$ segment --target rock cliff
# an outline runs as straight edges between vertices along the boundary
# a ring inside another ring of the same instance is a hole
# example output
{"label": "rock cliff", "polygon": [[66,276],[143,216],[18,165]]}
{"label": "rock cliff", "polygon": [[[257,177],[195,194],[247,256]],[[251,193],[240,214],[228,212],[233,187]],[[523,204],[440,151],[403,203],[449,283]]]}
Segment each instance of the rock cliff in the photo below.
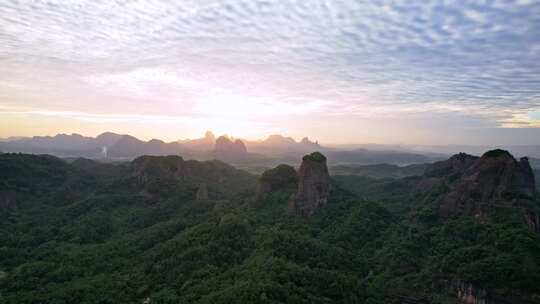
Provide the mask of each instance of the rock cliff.
{"label": "rock cliff", "polygon": [[426,190],[442,187],[448,189],[439,199],[439,213],[444,217],[463,214],[483,218],[498,208],[507,208],[522,211],[525,221],[532,230],[539,231],[539,224],[538,213],[532,208],[536,203],[535,178],[527,158],[515,159],[509,152],[499,149],[486,152],[481,158],[462,153],[452,156],[449,160],[437,162],[426,169],[423,179],[418,183],[417,188]]}
{"label": "rock cliff", "polygon": [[454,214],[472,214],[478,216],[482,216],[489,212],[495,207],[525,207],[528,201],[534,201],[535,197],[535,185],[534,176],[526,158],[517,161],[511,154],[506,151],[500,150],[494,150],[485,153],[482,157],[473,161],[465,162],[469,165],[460,169],[463,173],[452,186],[449,192],[442,200],[440,207],[441,214],[446,216]]}
{"label": "rock cliff", "polygon": [[304,156],[298,172],[298,185],[297,192],[291,198],[289,204],[289,211],[292,213],[303,216],[310,216],[327,203],[330,191],[330,179],[327,166],[327,161],[325,156],[318,152],[314,152],[314,153]]}

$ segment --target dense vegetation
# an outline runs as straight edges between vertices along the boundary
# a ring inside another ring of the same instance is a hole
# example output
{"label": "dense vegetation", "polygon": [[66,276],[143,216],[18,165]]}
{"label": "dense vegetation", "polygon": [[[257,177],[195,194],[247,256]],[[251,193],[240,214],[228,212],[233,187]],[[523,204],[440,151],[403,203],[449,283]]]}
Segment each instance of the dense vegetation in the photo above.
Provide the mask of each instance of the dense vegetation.
{"label": "dense vegetation", "polygon": [[411,176],[418,176],[423,174],[425,169],[429,164],[416,164],[404,166],[400,166],[388,164],[377,164],[375,165],[339,165],[330,167],[330,173],[333,175],[351,175],[371,177],[379,179],[382,178],[401,178]]}
{"label": "dense vegetation", "polygon": [[[445,189],[438,189],[426,197],[407,195],[407,180],[373,180],[366,177],[336,177],[332,195],[327,206],[308,219],[286,213],[287,201],[294,190],[289,187],[272,193],[257,201],[254,197],[257,178],[220,162],[183,162],[185,168],[197,168],[198,173],[181,179],[158,173],[165,168],[175,167],[176,160],[169,158],[162,163],[159,158],[142,160],[154,174],[142,181],[129,164],[107,165],[80,159],[70,164],[52,157],[11,154],[1,154],[0,159],[0,208],[2,195],[16,193],[16,206],[4,206],[0,213],[0,303],[369,303],[395,303],[403,295],[436,303],[453,303],[452,284],[459,280],[480,286],[508,299],[540,301],[540,237],[526,228],[512,213],[502,212],[486,223],[464,216],[444,220],[438,217],[431,199]],[[206,200],[196,200],[195,193],[202,180],[206,182],[211,196]]]}

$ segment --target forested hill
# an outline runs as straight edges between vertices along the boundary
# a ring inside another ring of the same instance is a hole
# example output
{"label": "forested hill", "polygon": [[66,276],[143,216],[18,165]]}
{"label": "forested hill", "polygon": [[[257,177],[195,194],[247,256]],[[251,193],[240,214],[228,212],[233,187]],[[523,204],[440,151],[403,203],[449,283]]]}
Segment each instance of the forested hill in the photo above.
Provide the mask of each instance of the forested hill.
{"label": "forested hill", "polygon": [[[129,163],[103,164],[84,159],[68,163],[55,157],[20,154],[0,154],[0,303],[406,303],[453,303],[468,299],[493,303],[540,303],[540,234],[538,230],[538,199],[526,160],[515,160],[510,154],[496,151],[477,158],[461,154],[428,167],[423,175],[398,179],[372,180],[362,176],[328,177],[325,156],[315,153],[298,160],[299,171],[284,165],[257,177],[219,161],[194,161],[175,156],[143,156]],[[466,186],[472,178],[476,187]]]}

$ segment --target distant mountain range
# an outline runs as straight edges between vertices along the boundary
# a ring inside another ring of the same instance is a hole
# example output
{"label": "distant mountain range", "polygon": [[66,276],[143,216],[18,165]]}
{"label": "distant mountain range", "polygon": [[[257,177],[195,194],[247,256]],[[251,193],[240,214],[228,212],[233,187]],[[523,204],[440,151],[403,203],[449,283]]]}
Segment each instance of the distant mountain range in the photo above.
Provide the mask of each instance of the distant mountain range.
{"label": "distant mountain range", "polygon": [[344,144],[342,145],[331,145],[332,148],[343,150],[363,149],[374,150],[389,150],[405,152],[418,153],[425,155],[436,156],[435,157],[452,155],[462,152],[475,155],[480,155],[485,151],[498,148],[506,150],[519,157],[526,156],[532,158],[540,158],[540,144],[524,145],[418,145],[402,144],[398,145],[384,144]]}
{"label": "distant mountain range", "polygon": [[142,155],[181,155],[185,157],[202,160],[209,159],[220,159],[232,162],[250,162],[263,160],[265,155],[275,155],[281,153],[296,152],[301,153],[317,148],[317,144],[305,139],[301,142],[297,142],[290,138],[274,135],[263,141],[250,141],[231,138],[224,136],[216,138],[212,132],[208,131],[203,138],[182,140],[171,142],[167,142],[157,139],[152,139],[148,141],[144,141],[129,135],[106,132],[95,137],[88,137],[77,134],[59,134],[55,136],[16,137],[0,140],[0,152],[18,152],[38,154],[49,154],[66,158],[84,157],[93,159],[112,160],[130,160]]}
{"label": "distant mountain range", "polygon": [[[142,155],[180,155],[187,159],[205,160],[217,159],[245,166],[258,166],[262,168],[272,166],[281,163],[294,164],[301,155],[315,151],[323,151],[330,160],[329,165],[365,165],[385,163],[402,166],[412,164],[428,163],[447,158],[447,155],[436,149],[427,149],[423,151],[417,146],[363,145],[322,146],[317,141],[312,141],[306,137],[299,141],[280,135],[272,135],[263,140],[246,140],[224,136],[216,137],[212,132],[208,131],[203,138],[181,140],[170,142],[155,139],[144,141],[130,135],[106,132],[95,137],[89,137],[76,134],[59,134],[55,136],[15,137],[0,140],[0,152],[19,152],[37,154],[49,154],[65,158],[75,158],[82,157],[107,161],[114,161],[131,160]],[[540,155],[540,146],[526,146],[523,151],[531,153],[524,155],[535,156]],[[540,167],[540,160],[532,158],[530,163],[534,167]],[[470,150],[463,146],[463,151],[470,152]],[[525,154],[513,152],[520,156]]]}
{"label": "distant mountain range", "polygon": [[59,134],[55,136],[37,136],[29,138],[22,138],[0,142],[0,150],[7,152],[21,152],[39,154],[50,154],[61,157],[84,157],[96,159],[120,159],[125,158],[130,159],[140,155],[148,154],[157,155],[177,154],[187,152],[187,148],[178,142],[168,143],[155,139],[146,142],[129,135],[123,135],[107,132],[95,137],[87,137],[77,134]]}

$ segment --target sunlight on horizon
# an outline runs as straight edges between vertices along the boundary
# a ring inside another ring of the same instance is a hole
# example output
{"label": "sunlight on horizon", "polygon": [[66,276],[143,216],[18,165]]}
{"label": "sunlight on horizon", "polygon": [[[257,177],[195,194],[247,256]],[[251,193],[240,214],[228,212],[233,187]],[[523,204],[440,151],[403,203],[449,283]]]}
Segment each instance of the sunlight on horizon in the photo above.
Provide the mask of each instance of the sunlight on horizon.
{"label": "sunlight on horizon", "polygon": [[189,6],[163,1],[142,2],[96,1],[65,2],[61,1],[17,2],[7,1],[0,5],[0,137],[42,135],[75,132],[92,136],[104,131],[128,133],[141,138],[160,138],[168,140],[197,137],[207,129],[247,138],[261,138],[277,132],[299,138],[307,136],[329,143],[357,143],[362,142],[428,144],[475,143],[479,142],[525,144],[540,141],[540,77],[539,45],[540,2],[530,1],[467,3],[449,0],[443,3],[396,1],[388,4],[368,1],[282,1],[278,2],[226,0],[193,2]]}

